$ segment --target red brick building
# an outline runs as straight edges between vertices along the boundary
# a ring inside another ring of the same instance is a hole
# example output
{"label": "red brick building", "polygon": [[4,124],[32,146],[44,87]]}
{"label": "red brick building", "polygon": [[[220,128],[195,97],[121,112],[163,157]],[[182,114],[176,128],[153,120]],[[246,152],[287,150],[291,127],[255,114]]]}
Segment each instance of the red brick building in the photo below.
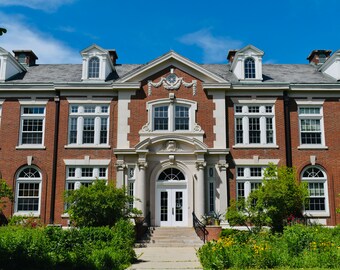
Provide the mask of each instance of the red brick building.
{"label": "red brick building", "polygon": [[0,47],[0,173],[15,192],[15,202],[5,209],[5,216],[32,214],[41,218],[43,222],[66,225],[68,220],[63,199],[64,191],[90,184],[97,179],[113,180],[118,187],[125,186],[130,194],[138,198],[133,205],[146,214],[150,212],[152,224],[156,226],[192,226],[192,211],[199,217],[213,211],[225,212],[230,199],[246,197],[261,184],[264,169],[270,163],[296,167],[300,181],[308,182],[310,197],[305,213],[312,221],[328,225],[340,224],[340,216],[335,212],[340,203],[340,120],[340,53],[316,49],[308,57],[309,63],[297,65],[262,64],[263,52],[251,45],[237,51],[229,51],[228,64],[198,64],[172,51],[146,64],[117,64],[117,52],[93,45],[81,52],[83,64],[59,65],[36,64],[37,56],[29,50],[13,51],[14,56]]}

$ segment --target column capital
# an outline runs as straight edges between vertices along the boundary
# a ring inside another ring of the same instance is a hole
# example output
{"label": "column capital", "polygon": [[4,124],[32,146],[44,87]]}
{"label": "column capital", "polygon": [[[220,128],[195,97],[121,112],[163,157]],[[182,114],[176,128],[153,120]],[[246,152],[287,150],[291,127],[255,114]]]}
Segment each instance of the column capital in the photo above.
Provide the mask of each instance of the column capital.
{"label": "column capital", "polygon": [[203,170],[206,165],[206,162],[202,161],[197,161],[196,164],[196,168],[199,170]]}
{"label": "column capital", "polygon": [[119,162],[119,161],[115,163],[115,167],[116,167],[118,171],[122,171],[127,167],[125,163],[123,162]]}
{"label": "column capital", "polygon": [[220,171],[226,171],[229,166],[229,164],[227,163],[218,163],[218,168],[219,166]]}
{"label": "column capital", "polygon": [[147,162],[143,161],[139,161],[137,164],[140,170],[144,170],[147,166],[148,165]]}

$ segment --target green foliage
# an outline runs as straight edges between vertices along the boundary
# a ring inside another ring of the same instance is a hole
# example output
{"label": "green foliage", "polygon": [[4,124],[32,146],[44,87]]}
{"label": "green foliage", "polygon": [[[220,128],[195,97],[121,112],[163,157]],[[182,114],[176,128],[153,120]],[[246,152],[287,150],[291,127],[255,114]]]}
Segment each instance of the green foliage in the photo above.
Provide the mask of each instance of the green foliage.
{"label": "green foliage", "polygon": [[12,216],[9,221],[8,224],[10,226],[18,226],[31,228],[42,227],[43,225],[43,224],[39,218],[32,216],[34,215],[30,215],[28,216]]}
{"label": "green foliage", "polygon": [[[12,190],[3,179],[0,179],[0,213],[2,209],[1,206],[6,206],[5,204],[6,200],[2,200],[5,198],[9,199],[11,202],[14,199]],[[1,29],[0,27],[0,31],[1,33]]]}
{"label": "green foliage", "polygon": [[[336,210],[337,213],[340,213],[340,205]],[[340,194],[337,195],[340,197]]]}
{"label": "green foliage", "polygon": [[250,229],[257,232],[260,231],[263,226],[270,226],[274,232],[282,232],[284,225],[287,221],[288,218],[302,218],[302,213],[308,194],[307,186],[303,183],[297,181],[296,173],[294,169],[286,167],[278,167],[272,164],[271,163],[264,173],[263,184],[258,190],[254,191],[248,196],[247,200],[241,200],[237,202],[233,201],[231,203],[226,216],[231,226],[239,225],[246,226]]}
{"label": "green foliage", "polygon": [[107,269],[126,269],[135,258],[135,254],[133,250],[134,236],[134,229],[132,224],[128,221],[120,220],[114,228],[102,227],[64,230],[58,227],[50,227],[34,229],[15,226],[9,226],[0,228],[0,270],[15,269],[44,269],[55,270],[82,269],[86,270]]}
{"label": "green foliage", "polygon": [[83,227],[87,226],[91,227],[106,226],[114,226],[118,220],[129,217],[135,211],[128,208],[128,204],[133,198],[127,195],[124,189],[120,189],[111,184],[106,184],[106,181],[102,180],[98,180],[88,187],[81,186],[78,190],[67,191],[65,194],[65,201],[69,206],[67,212],[70,216],[70,220],[78,227]]}
{"label": "green foliage", "polygon": [[313,226],[294,225],[285,228],[282,234],[274,234],[269,231],[263,231],[257,234],[252,234],[247,231],[223,230],[221,234],[221,238],[217,241],[210,241],[198,250],[198,255],[204,269],[225,269],[229,268],[236,269],[257,269],[280,268],[288,269],[305,268],[339,269],[340,261],[340,227],[334,228],[326,228],[318,226]]}

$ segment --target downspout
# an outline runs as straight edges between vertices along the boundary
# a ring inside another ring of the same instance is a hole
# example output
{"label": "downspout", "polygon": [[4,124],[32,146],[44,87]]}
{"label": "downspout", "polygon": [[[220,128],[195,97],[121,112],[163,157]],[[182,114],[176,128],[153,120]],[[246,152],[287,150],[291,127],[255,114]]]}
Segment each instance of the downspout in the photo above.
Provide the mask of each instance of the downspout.
{"label": "downspout", "polygon": [[49,222],[50,224],[54,224],[55,201],[56,193],[56,182],[57,174],[58,154],[58,139],[59,129],[60,109],[60,93],[61,92],[57,91],[56,94],[55,98],[54,98],[56,106],[55,117],[54,139],[53,165],[52,172],[52,180],[50,208],[50,218]]}
{"label": "downspout", "polygon": [[289,103],[289,99],[288,92],[286,91],[284,91],[284,111],[285,133],[285,137],[286,157],[286,166],[288,167],[292,167],[292,155],[291,136],[291,131],[290,116]]}

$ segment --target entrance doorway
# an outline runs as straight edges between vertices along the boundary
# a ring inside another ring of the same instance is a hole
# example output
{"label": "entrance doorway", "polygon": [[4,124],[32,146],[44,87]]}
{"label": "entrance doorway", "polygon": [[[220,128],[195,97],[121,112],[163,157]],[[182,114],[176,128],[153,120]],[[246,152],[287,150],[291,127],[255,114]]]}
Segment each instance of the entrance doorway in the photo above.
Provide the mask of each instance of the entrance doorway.
{"label": "entrance doorway", "polygon": [[188,221],[187,186],[187,182],[183,173],[179,170],[175,168],[170,168],[165,170],[159,175],[157,183],[156,196],[156,221],[157,225],[162,226],[169,226],[173,227],[180,226],[187,226]]}

